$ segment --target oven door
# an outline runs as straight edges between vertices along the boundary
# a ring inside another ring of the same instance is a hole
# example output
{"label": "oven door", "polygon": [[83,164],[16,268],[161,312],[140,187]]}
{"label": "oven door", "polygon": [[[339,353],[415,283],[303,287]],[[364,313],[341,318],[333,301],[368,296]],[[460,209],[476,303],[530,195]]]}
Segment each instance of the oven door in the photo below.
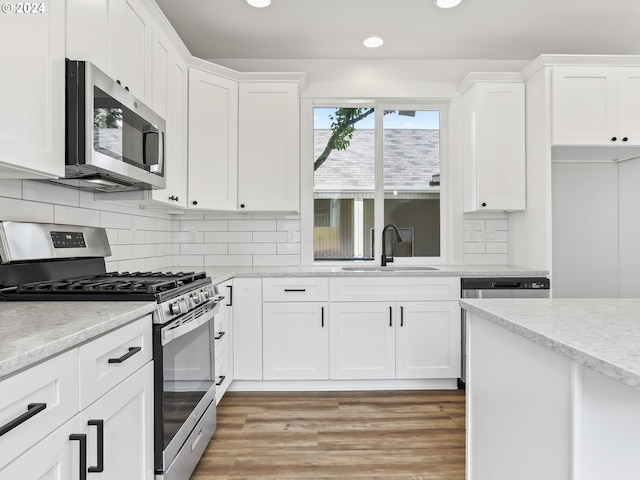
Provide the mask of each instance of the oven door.
{"label": "oven door", "polygon": [[205,422],[215,428],[215,395],[214,315],[219,307],[215,302],[211,301],[163,325],[154,325],[155,412],[155,465],[157,473],[166,472],[179,455],[182,447],[206,411],[208,416],[213,416]]}

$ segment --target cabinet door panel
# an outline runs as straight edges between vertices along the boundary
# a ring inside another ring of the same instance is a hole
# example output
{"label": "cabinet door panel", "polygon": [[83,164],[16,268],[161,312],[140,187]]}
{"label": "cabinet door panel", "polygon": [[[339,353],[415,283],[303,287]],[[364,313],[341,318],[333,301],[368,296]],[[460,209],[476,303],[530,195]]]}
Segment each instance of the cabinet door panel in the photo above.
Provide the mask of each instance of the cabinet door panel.
{"label": "cabinet door panel", "polygon": [[200,209],[228,210],[235,211],[237,207],[237,172],[238,138],[237,128],[238,116],[238,87],[236,82],[199,70],[191,68],[189,72],[189,127],[188,131],[189,159],[189,175],[188,180],[189,208]]}
{"label": "cabinet door panel", "polygon": [[616,68],[608,67],[554,67],[552,74],[552,144],[587,145],[611,145],[613,137],[617,137],[617,73]]}
{"label": "cabinet door panel", "polygon": [[0,120],[0,178],[35,178],[64,176],[65,132],[64,114],[65,108],[65,3],[58,0],[41,1],[46,11],[42,14],[17,14],[3,15],[4,20],[0,29],[0,43],[3,47],[1,58],[6,71],[0,77],[0,89],[3,93]]}
{"label": "cabinet door panel", "polygon": [[460,309],[457,302],[408,302],[398,305],[396,312],[398,316],[396,339],[396,377],[405,379],[410,378],[458,378],[461,374],[461,318]]}
{"label": "cabinet door panel", "polygon": [[262,323],[262,282],[260,278],[236,278],[233,282],[233,346],[234,378],[238,380],[262,380],[262,338],[263,334]]}
{"label": "cabinet door panel", "polygon": [[66,49],[67,57],[73,60],[84,60],[89,61],[106,73],[110,74],[109,53],[109,34],[116,11],[114,7],[116,0],[94,0],[90,2],[79,0],[67,0],[66,4],[67,10],[67,25],[66,32],[67,44]]}
{"label": "cabinet door panel", "polygon": [[254,211],[299,211],[299,136],[298,85],[293,83],[240,83],[239,98],[239,185],[238,202],[241,210]]}
{"label": "cabinet door panel", "polygon": [[264,380],[297,380],[328,379],[328,331],[327,304],[320,302],[305,302],[279,303],[263,303],[263,356]]}
{"label": "cabinet door panel", "polygon": [[80,417],[76,416],[42,440],[32,448],[4,468],[0,469],[0,478],[10,480],[28,479],[33,480],[76,480],[80,478],[79,471],[79,442],[69,440],[69,435],[81,433]]}
{"label": "cabinet door panel", "polygon": [[619,88],[618,119],[618,133],[621,138],[628,137],[626,144],[633,145],[640,145],[640,67],[627,67],[618,69]]}
{"label": "cabinet door panel", "polygon": [[104,471],[108,478],[122,480],[154,480],[153,447],[153,364],[150,362],[102,397],[81,414],[81,421],[87,435],[87,465],[92,466],[97,465],[97,442],[98,428],[88,425],[89,420],[102,420],[104,435]]}
{"label": "cabinet door panel", "polygon": [[395,378],[395,323],[394,304],[381,302],[355,303],[332,303],[330,311],[330,379],[390,379]]}

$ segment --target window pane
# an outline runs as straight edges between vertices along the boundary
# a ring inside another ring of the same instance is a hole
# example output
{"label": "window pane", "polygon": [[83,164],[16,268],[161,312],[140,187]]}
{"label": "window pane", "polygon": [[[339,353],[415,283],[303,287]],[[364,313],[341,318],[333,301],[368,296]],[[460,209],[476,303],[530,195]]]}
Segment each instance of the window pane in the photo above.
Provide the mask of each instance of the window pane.
{"label": "window pane", "polygon": [[440,126],[439,111],[385,111],[384,120],[384,224],[392,223],[397,226],[405,242],[396,244],[395,236],[389,233],[386,243],[387,254],[398,257],[425,256],[440,256]]}
{"label": "window pane", "polygon": [[372,259],[370,234],[374,221],[375,151],[374,126],[374,108],[314,108],[314,259],[319,260],[333,260]]}

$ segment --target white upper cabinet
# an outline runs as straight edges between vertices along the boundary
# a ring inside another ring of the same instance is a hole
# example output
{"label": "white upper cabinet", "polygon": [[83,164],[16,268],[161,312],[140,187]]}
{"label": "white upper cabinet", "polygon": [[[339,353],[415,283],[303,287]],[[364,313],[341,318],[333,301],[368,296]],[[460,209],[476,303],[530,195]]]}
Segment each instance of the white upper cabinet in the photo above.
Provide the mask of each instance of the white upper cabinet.
{"label": "white upper cabinet", "polygon": [[194,68],[189,68],[189,85],[188,178],[188,207],[194,209],[225,210],[235,211],[237,207],[238,109],[238,87],[237,82]]}
{"label": "white upper cabinet", "polygon": [[[0,56],[5,72],[0,77],[0,89],[2,93],[0,123],[0,178],[36,178],[64,176],[65,100],[65,47],[64,43],[65,13],[64,2],[50,0],[41,2],[43,12],[28,14],[2,14],[4,20],[0,29],[0,41],[3,47]],[[15,7],[17,3],[9,3]]]}
{"label": "white upper cabinet", "polygon": [[239,89],[239,140],[238,205],[240,211],[276,211],[299,212],[299,96],[297,83],[263,83],[241,83]]}
{"label": "white upper cabinet", "polygon": [[152,87],[153,23],[152,16],[138,0],[97,0],[89,2],[80,0],[67,0],[67,57],[76,60],[90,61],[110,76],[118,81],[140,100],[150,104],[152,100]]}
{"label": "white upper cabinet", "polygon": [[552,145],[589,145],[600,146],[629,145],[636,146],[640,145],[640,67],[583,66],[573,67],[568,66],[552,68]]}
{"label": "white upper cabinet", "polygon": [[154,201],[166,204],[170,206],[184,208],[187,204],[187,103],[188,81],[188,73],[186,64],[166,36],[165,36],[157,26],[154,30],[153,53],[153,72],[152,107],[154,111],[166,119],[165,175],[166,183],[165,189],[151,191],[151,197]]}
{"label": "white upper cabinet", "polygon": [[465,133],[464,138],[465,165],[464,172],[464,211],[510,211],[523,210],[525,206],[525,95],[523,83],[477,82],[464,92]]}

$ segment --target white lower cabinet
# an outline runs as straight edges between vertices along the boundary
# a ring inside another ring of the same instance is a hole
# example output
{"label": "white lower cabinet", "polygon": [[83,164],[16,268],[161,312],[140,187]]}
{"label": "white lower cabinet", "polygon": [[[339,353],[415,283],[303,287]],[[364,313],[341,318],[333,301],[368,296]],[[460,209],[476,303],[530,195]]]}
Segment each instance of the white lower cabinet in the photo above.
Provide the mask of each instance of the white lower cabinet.
{"label": "white lower cabinet", "polygon": [[232,343],[230,339],[233,337],[232,331],[233,325],[233,314],[232,310],[233,302],[233,286],[232,279],[217,286],[218,292],[225,297],[222,301],[223,305],[220,311],[214,316],[214,337],[215,367],[216,402],[219,403],[233,380],[233,370]]}
{"label": "white lower cabinet", "polygon": [[56,480],[76,480],[80,478],[79,465],[79,441],[70,440],[70,436],[77,435],[81,428],[79,416],[76,416],[38,443],[26,453],[19,457],[0,471],[0,479],[4,480],[23,479]]}
{"label": "white lower cabinet", "polygon": [[235,278],[233,284],[233,302],[234,324],[233,347],[233,362],[234,380],[262,380],[262,280],[258,278]]}
{"label": "white lower cabinet", "polygon": [[[154,479],[153,444],[153,366],[151,362],[146,365],[107,393],[81,413],[82,425],[87,437],[87,463],[90,473],[93,466],[97,472],[102,462],[102,477],[106,479],[121,480]],[[99,462],[100,442],[103,446],[102,453],[104,461]]]}
{"label": "white lower cabinet", "polygon": [[[151,317],[146,316],[130,324],[0,382],[0,422],[4,431],[0,438],[0,480],[19,479],[75,480],[89,478],[93,473],[105,480],[152,480],[154,476],[153,449],[153,364],[151,360]],[[5,432],[5,427],[21,415],[39,403],[46,406]],[[98,395],[80,395],[87,382]]]}
{"label": "white lower cabinet", "polygon": [[354,302],[352,303],[332,303],[330,315],[330,378],[343,380],[350,379],[395,379],[395,349],[394,302]]}
{"label": "white lower cabinet", "polygon": [[329,337],[327,302],[264,302],[263,307],[263,379],[268,380],[328,380],[329,364]]}
{"label": "white lower cabinet", "polygon": [[460,308],[457,301],[435,301],[433,302],[405,302],[396,306],[396,378],[408,379],[421,378],[459,378],[461,370],[461,337]]}

